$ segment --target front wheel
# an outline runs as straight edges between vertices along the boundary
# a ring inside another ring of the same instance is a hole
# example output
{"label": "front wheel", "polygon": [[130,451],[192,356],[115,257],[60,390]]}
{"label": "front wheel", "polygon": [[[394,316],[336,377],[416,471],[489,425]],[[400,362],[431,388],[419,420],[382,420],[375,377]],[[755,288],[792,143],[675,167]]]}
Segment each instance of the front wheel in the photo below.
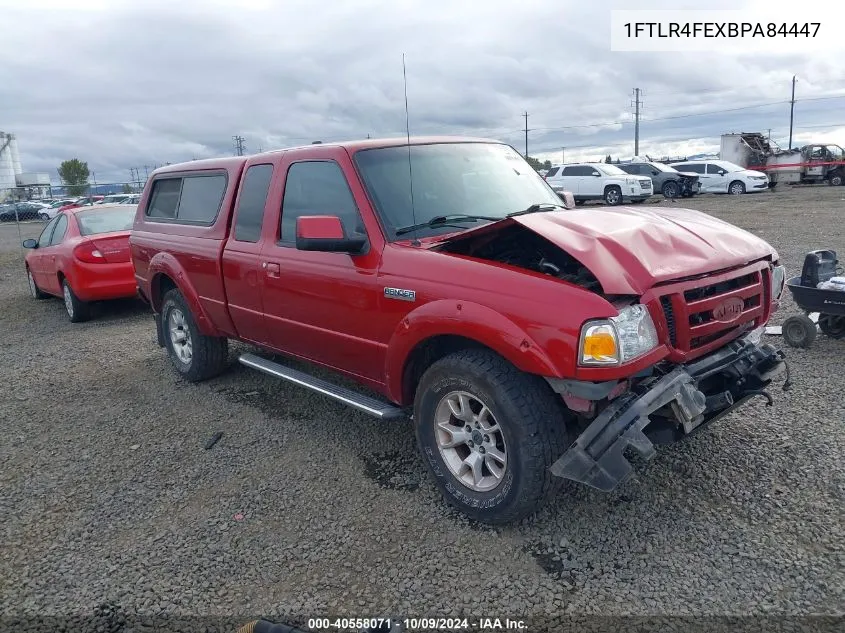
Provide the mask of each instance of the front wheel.
{"label": "front wheel", "polygon": [[831,174],[828,180],[829,184],[833,186],[841,186],[843,183],[843,173],[838,171]]}
{"label": "front wheel", "polygon": [[673,181],[669,181],[664,184],[662,191],[665,198],[673,199],[678,197],[680,191],[679,187],[677,183]]}
{"label": "front wheel", "polygon": [[29,290],[32,297],[36,299],[41,300],[47,298],[49,295],[41,291],[38,287],[34,279],[34,277],[30,269],[28,267],[26,270]]}
{"label": "front wheel", "polygon": [[424,374],[418,386],[414,407],[414,415],[418,445],[434,481],[448,503],[473,520],[490,524],[503,524],[517,521],[535,512],[557,488],[559,482],[548,469],[567,447],[563,411],[547,384],[539,377],[523,373],[500,356],[485,350],[464,350],[445,357],[432,365]]}
{"label": "front wheel", "polygon": [[604,200],[607,205],[613,206],[621,204],[623,200],[621,189],[617,186],[612,186],[605,189]]}
{"label": "front wheel", "polygon": [[177,289],[172,289],[165,295],[162,305],[161,314],[165,335],[165,342],[172,364],[180,375],[190,382],[199,382],[220,374],[225,369],[228,355],[228,343],[226,338],[207,336],[200,332],[183,296]]}
{"label": "front wheel", "polygon": [[730,185],[728,190],[730,194],[735,195],[740,195],[746,193],[746,188],[743,182],[739,181],[733,181]]}
{"label": "front wheel", "polygon": [[786,343],[792,347],[806,349],[810,348],[817,335],[816,324],[805,314],[788,317],[782,325],[782,335]]}

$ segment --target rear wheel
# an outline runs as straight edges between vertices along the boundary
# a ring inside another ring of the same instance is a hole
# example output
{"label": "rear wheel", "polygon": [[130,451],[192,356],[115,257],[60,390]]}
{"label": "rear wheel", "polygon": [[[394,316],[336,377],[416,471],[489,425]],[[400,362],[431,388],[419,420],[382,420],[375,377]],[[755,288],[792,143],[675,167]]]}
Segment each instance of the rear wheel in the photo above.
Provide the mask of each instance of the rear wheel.
{"label": "rear wheel", "polygon": [[729,185],[728,192],[733,195],[740,195],[746,193],[746,187],[742,181],[736,180],[738,181],[734,181]]}
{"label": "rear wheel", "polygon": [[39,289],[29,268],[26,269],[29,290],[32,297],[41,300],[47,298],[49,295],[43,292]]}
{"label": "rear wheel", "polygon": [[69,320],[73,323],[77,323],[87,321],[90,317],[90,305],[77,297],[66,279],[62,281],[62,288],[64,303]]}
{"label": "rear wheel", "polygon": [[46,213],[40,213],[39,216],[40,219],[44,221],[48,221],[50,220],[50,216]]}
{"label": "rear wheel", "polygon": [[806,349],[810,347],[815,339],[817,334],[816,324],[806,315],[798,315],[789,317],[785,320],[782,326],[782,335],[787,344],[793,347]]}
{"label": "rear wheel", "polygon": [[840,339],[845,338],[845,316],[824,314],[820,316],[818,323],[819,327],[824,334],[833,339]]}
{"label": "rear wheel", "polygon": [[617,186],[610,186],[605,189],[604,200],[607,205],[613,206],[621,204],[623,200],[621,189]]}
{"label": "rear wheel", "polygon": [[206,336],[200,332],[183,296],[177,289],[172,289],[165,295],[161,311],[165,342],[171,361],[180,375],[190,382],[198,382],[219,375],[226,367],[228,351],[227,338]]}
{"label": "rear wheel", "polygon": [[576,206],[582,206],[585,202],[585,200],[581,199],[576,199],[575,202]]}
{"label": "rear wheel", "polygon": [[431,475],[447,502],[472,519],[487,524],[503,524],[519,520],[535,512],[558,487],[559,481],[550,474],[549,468],[565,449],[567,436],[563,411],[547,384],[539,377],[523,373],[497,354],[486,350],[465,350],[447,356],[433,364],[423,375],[418,386],[414,408],[417,442]]}

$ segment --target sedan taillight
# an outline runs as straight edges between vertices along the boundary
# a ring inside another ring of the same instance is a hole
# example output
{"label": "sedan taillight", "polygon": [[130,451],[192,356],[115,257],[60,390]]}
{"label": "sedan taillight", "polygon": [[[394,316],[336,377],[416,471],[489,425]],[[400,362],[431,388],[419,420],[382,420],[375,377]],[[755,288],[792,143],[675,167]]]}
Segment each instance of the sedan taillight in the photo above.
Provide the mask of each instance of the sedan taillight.
{"label": "sedan taillight", "polygon": [[102,253],[98,250],[96,245],[92,242],[84,242],[75,247],[73,251],[74,257],[85,263],[105,263],[106,261]]}

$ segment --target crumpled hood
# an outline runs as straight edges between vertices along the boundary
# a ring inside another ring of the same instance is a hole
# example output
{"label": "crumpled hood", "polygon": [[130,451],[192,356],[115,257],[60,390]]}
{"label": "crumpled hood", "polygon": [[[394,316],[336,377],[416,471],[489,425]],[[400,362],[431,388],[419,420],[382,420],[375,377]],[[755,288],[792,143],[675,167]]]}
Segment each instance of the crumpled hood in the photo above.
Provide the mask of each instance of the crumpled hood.
{"label": "crumpled hood", "polygon": [[577,259],[593,273],[607,294],[640,295],[658,283],[734,267],[765,258],[777,258],[777,253],[768,243],[751,233],[709,215],[691,209],[665,208],[654,210],[631,207],[596,207],[588,209],[543,212],[518,216],[511,219],[549,240]]}

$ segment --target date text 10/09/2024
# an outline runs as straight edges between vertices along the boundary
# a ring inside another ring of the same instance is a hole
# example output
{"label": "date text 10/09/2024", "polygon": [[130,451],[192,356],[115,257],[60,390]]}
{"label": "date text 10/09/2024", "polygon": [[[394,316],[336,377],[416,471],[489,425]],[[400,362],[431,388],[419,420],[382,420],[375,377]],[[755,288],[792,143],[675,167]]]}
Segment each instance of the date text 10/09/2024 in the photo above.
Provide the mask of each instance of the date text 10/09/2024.
{"label": "date text 10/09/2024", "polygon": [[324,631],[398,630],[411,632],[416,631],[474,631],[478,633],[485,633],[497,631],[528,631],[528,626],[523,620],[506,618],[432,618],[404,618],[400,619],[378,618],[316,618],[308,620],[309,630]]}
{"label": "date text 10/09/2024", "polygon": [[625,29],[627,38],[699,38],[740,38],[744,37],[759,38],[796,38],[800,37],[809,38],[815,38],[818,34],[820,27],[820,23],[762,23],[740,22],[628,22],[623,25]]}

